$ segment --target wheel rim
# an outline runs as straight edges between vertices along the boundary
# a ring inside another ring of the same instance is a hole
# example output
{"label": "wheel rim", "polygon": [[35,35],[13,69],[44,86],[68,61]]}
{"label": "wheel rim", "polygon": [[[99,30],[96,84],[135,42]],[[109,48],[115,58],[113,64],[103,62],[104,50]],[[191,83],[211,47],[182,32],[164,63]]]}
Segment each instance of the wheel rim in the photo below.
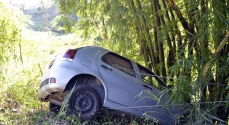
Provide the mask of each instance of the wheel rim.
{"label": "wheel rim", "polygon": [[95,98],[93,94],[87,91],[83,91],[78,93],[74,96],[72,104],[73,108],[73,110],[76,114],[77,113],[80,111],[81,113],[85,113],[89,112],[93,109],[95,105],[94,102]]}

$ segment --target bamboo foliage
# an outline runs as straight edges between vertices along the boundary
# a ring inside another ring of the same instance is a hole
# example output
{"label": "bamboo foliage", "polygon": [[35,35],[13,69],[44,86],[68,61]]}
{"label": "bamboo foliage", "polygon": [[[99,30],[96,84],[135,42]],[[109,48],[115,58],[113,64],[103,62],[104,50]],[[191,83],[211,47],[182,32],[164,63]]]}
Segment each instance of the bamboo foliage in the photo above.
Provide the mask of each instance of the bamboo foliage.
{"label": "bamboo foliage", "polygon": [[100,37],[101,43],[103,42],[110,46],[115,46],[119,49],[134,48],[138,48],[146,66],[161,76],[169,76],[173,79],[162,79],[168,84],[174,84],[174,90],[171,95],[171,102],[179,101],[184,102],[190,101],[195,102],[202,102],[202,105],[196,105],[197,109],[202,108],[213,108],[209,114],[215,117],[210,120],[202,117],[202,121],[211,121],[212,123],[218,119],[222,119],[222,121],[226,121],[229,112],[226,107],[222,105],[215,107],[211,104],[207,105],[203,102],[227,101],[228,89],[227,91],[228,82],[227,80],[229,76],[228,71],[228,32],[228,1],[224,0],[199,0],[148,0],[87,0],[56,0],[59,4],[59,8],[64,13],[74,13],[79,16],[79,21],[71,28],[82,31],[84,39],[91,37],[93,33],[95,37]]}

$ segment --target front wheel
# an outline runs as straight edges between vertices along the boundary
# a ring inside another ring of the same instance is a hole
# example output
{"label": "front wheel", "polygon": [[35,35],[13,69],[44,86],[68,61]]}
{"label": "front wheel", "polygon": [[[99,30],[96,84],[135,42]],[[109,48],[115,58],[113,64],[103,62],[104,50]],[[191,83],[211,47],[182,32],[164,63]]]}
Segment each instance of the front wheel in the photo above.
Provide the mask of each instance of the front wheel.
{"label": "front wheel", "polygon": [[79,85],[75,87],[72,93],[70,92],[71,95],[68,95],[69,99],[67,105],[65,109],[68,114],[72,114],[79,115],[82,120],[90,120],[96,116],[98,112],[101,108],[101,101],[100,97],[98,93],[93,87],[89,86],[81,85]]}

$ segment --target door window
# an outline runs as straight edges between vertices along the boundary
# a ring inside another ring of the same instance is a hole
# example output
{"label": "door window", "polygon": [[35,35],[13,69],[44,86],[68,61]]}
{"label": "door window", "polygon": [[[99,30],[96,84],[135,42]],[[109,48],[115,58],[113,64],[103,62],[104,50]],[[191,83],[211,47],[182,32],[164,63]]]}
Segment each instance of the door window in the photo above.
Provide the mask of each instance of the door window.
{"label": "door window", "polygon": [[162,86],[167,86],[159,79],[161,78],[157,78],[159,77],[146,68],[138,64],[137,64],[139,71],[139,73],[143,82],[152,86],[160,90],[161,90]]}
{"label": "door window", "polygon": [[121,56],[114,53],[108,53],[104,55],[103,55],[101,59],[102,59],[102,61],[119,70],[133,77],[135,77],[135,76],[131,63],[131,61]]}

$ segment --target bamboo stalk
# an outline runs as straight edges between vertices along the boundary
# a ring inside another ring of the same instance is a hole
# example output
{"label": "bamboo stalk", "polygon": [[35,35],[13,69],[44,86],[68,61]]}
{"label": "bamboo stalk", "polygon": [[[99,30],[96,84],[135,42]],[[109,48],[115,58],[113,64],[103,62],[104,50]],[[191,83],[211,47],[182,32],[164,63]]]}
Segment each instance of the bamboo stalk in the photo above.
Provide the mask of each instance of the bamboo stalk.
{"label": "bamboo stalk", "polygon": [[[220,53],[225,45],[229,40],[229,32],[227,32],[224,38],[220,44],[215,51],[213,55],[213,56]],[[212,66],[215,62],[214,63],[212,59],[208,61],[204,67],[203,74],[205,78],[207,74],[210,68],[211,70]]]}

